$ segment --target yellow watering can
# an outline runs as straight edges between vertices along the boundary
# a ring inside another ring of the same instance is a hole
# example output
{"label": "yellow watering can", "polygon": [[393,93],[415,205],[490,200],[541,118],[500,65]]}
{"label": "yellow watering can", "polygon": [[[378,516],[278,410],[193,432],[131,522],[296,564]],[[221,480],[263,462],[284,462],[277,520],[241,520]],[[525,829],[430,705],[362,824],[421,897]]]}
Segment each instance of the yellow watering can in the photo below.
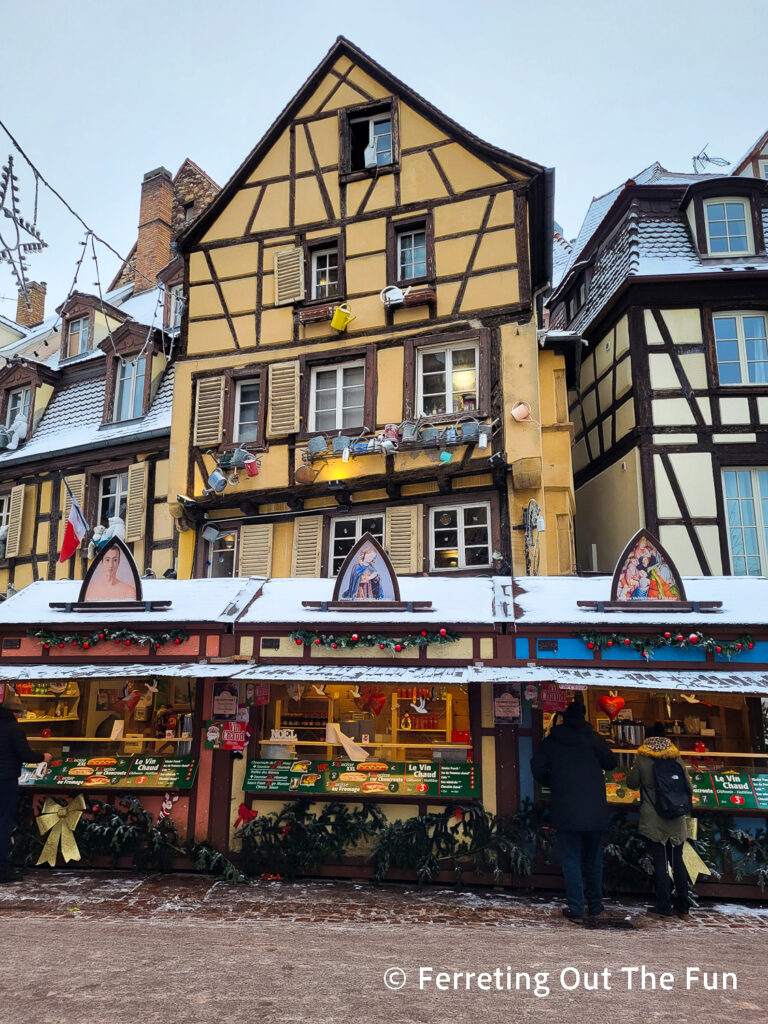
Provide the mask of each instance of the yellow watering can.
{"label": "yellow watering can", "polygon": [[351,312],[348,304],[341,304],[334,312],[331,322],[331,327],[340,332],[344,332],[351,321],[355,319]]}

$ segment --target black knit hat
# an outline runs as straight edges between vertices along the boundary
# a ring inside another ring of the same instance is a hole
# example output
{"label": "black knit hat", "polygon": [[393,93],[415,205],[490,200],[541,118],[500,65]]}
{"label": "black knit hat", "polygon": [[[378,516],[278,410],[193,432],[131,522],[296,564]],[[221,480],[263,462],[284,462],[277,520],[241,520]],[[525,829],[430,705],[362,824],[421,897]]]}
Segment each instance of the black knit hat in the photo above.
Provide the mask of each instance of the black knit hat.
{"label": "black knit hat", "polygon": [[654,725],[646,729],[645,736],[648,737],[666,737],[666,730],[664,724],[658,721],[653,724]]}
{"label": "black knit hat", "polygon": [[564,712],[564,722],[572,722],[580,720],[584,718],[586,714],[586,709],[584,703],[579,700],[574,700],[569,703]]}

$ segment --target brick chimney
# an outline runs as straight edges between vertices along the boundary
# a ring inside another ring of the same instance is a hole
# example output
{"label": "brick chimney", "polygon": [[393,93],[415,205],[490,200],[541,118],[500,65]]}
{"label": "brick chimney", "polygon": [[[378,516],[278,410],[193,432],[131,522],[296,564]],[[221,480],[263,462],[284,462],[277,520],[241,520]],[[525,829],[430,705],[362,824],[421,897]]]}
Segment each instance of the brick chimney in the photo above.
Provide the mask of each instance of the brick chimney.
{"label": "brick chimney", "polygon": [[136,271],[134,275],[134,294],[149,290],[153,286],[157,273],[172,259],[170,250],[173,200],[173,186],[171,173],[162,166],[145,174],[142,184],[139,227],[135,263]]}
{"label": "brick chimney", "polygon": [[43,322],[45,314],[45,301],[47,290],[46,282],[33,282],[28,283],[26,298],[23,292],[19,292],[17,303],[16,323],[27,328],[35,327]]}

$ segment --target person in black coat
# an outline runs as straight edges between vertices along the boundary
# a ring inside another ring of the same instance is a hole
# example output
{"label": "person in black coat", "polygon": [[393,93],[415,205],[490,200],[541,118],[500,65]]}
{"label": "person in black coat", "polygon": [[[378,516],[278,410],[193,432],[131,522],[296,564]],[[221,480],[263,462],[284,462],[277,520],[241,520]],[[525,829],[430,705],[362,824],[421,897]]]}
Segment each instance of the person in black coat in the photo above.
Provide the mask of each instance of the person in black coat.
{"label": "person in black coat", "polygon": [[38,763],[42,760],[50,761],[52,755],[48,753],[41,755],[30,748],[23,730],[16,720],[22,711],[22,703],[9,688],[3,703],[0,707],[0,883],[18,880],[22,875],[9,867],[11,836],[15,822],[19,791],[18,780],[23,763]]}
{"label": "person in black coat", "polygon": [[561,847],[567,906],[562,913],[572,921],[582,921],[585,910],[585,895],[587,913],[592,917],[602,911],[602,861],[603,831],[607,827],[609,814],[603,773],[616,767],[617,759],[607,744],[585,720],[586,709],[581,701],[572,701],[565,710],[562,724],[555,725],[540,745],[531,761],[531,771],[537,781],[551,789],[551,817]]}

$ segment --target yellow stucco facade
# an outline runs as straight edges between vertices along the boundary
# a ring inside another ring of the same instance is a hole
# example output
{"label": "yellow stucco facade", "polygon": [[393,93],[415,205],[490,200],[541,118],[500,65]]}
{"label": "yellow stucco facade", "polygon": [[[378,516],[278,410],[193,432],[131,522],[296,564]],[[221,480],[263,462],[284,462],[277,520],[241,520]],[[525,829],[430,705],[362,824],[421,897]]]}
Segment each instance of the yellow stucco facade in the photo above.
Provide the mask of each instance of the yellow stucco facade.
{"label": "yellow stucco facade", "polygon": [[[531,182],[543,169],[480,143],[380,69],[340,49],[317,70],[202,218],[182,238],[189,296],[176,375],[168,476],[168,504],[179,528],[179,577],[215,574],[333,575],[335,558],[366,530],[379,531],[399,573],[525,571],[521,510],[534,497],[548,527],[540,539],[540,573],[573,571],[571,440],[563,357],[537,345],[531,238],[543,225],[532,217]],[[373,166],[361,166],[360,131],[385,134],[383,161],[374,143]],[[239,448],[258,460],[258,475],[232,471],[228,458]],[[387,308],[379,293],[392,284],[409,291],[402,303]],[[335,330],[333,315],[342,304],[353,317],[343,331]],[[528,403],[531,416],[519,422],[509,412],[517,402]],[[380,445],[388,424],[400,428],[395,446]],[[331,446],[338,434],[350,438],[348,459]],[[218,466],[229,482],[217,493],[213,476]],[[336,272],[327,272],[329,252]]]}

